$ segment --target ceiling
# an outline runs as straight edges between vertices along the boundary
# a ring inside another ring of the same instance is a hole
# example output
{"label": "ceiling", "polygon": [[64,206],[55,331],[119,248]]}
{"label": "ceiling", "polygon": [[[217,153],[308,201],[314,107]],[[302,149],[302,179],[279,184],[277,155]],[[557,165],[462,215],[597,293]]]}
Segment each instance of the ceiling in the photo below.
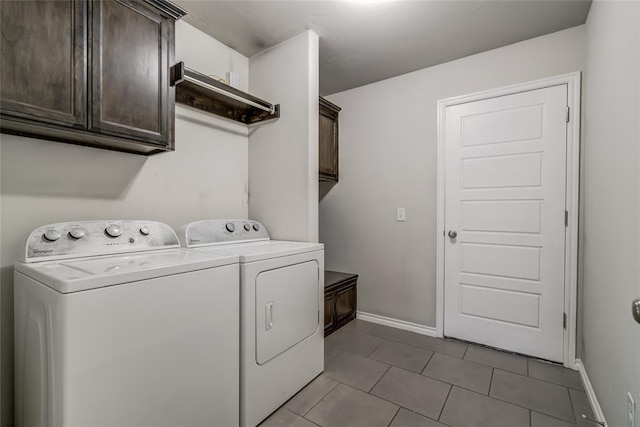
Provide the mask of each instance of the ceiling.
{"label": "ceiling", "polygon": [[320,95],[328,95],[413,71],[585,23],[591,4],[590,0],[508,0],[504,1],[408,0],[282,1],[263,1],[173,0],[187,11],[186,21],[247,57],[255,55],[308,29],[315,31],[320,37]]}

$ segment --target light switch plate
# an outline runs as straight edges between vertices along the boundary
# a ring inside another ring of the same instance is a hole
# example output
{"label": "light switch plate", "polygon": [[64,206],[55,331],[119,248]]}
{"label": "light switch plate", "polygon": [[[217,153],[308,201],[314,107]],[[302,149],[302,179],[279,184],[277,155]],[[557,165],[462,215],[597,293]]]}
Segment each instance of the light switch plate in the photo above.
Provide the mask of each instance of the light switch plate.
{"label": "light switch plate", "polygon": [[627,402],[628,406],[627,421],[628,427],[635,427],[635,402],[630,392],[628,392],[627,395]]}
{"label": "light switch plate", "polygon": [[399,222],[405,222],[406,220],[406,213],[405,208],[397,208],[397,215],[396,220]]}

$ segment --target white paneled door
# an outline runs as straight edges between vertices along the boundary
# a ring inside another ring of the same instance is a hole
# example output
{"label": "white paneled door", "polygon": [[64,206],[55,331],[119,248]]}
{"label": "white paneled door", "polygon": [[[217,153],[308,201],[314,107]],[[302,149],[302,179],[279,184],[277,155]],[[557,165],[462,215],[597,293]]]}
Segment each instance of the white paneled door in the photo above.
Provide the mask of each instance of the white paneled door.
{"label": "white paneled door", "polygon": [[567,84],[555,86],[451,106],[445,109],[445,247],[444,335],[450,336],[559,362],[563,361],[564,337],[563,319],[565,287],[565,210],[567,138]]}

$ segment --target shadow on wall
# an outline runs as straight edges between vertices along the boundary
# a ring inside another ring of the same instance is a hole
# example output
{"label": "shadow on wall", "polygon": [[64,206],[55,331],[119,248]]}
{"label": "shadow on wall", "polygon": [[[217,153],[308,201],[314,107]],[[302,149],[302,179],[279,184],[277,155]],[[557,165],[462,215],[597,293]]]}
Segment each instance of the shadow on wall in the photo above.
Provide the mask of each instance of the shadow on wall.
{"label": "shadow on wall", "polygon": [[338,182],[321,182],[323,181],[319,182],[319,201],[323,201],[322,200],[333,188],[337,183]]}
{"label": "shadow on wall", "polygon": [[[9,266],[0,268],[0,301],[1,305],[0,310],[2,316],[0,336],[11,338],[8,340],[4,339],[0,345],[3,350],[0,359],[0,368],[1,376],[11,375],[9,379],[3,378],[0,384],[0,395],[3,396],[3,405],[13,404],[13,368],[14,364],[13,339],[13,313],[14,309],[13,300],[13,276],[14,270],[13,266]],[[9,426],[13,424],[12,411],[3,406],[0,416],[0,424]],[[9,350],[5,349],[8,345]],[[9,398],[4,396],[12,396]]]}
{"label": "shadow on wall", "polygon": [[96,162],[96,148],[80,149],[76,146],[54,142],[29,138],[28,144],[23,137],[2,134],[0,141],[1,152],[0,171],[1,193],[6,194],[57,197],[88,196],[93,198],[116,199],[124,199],[148,157],[100,149],[100,160]]}

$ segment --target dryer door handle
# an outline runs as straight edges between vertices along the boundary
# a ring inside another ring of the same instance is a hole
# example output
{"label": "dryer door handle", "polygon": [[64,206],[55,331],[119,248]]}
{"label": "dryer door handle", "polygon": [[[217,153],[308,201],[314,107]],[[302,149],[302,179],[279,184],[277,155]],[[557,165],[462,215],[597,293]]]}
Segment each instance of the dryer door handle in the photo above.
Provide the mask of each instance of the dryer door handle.
{"label": "dryer door handle", "polygon": [[270,330],[274,326],[273,321],[273,301],[269,302],[265,305],[265,330]]}

